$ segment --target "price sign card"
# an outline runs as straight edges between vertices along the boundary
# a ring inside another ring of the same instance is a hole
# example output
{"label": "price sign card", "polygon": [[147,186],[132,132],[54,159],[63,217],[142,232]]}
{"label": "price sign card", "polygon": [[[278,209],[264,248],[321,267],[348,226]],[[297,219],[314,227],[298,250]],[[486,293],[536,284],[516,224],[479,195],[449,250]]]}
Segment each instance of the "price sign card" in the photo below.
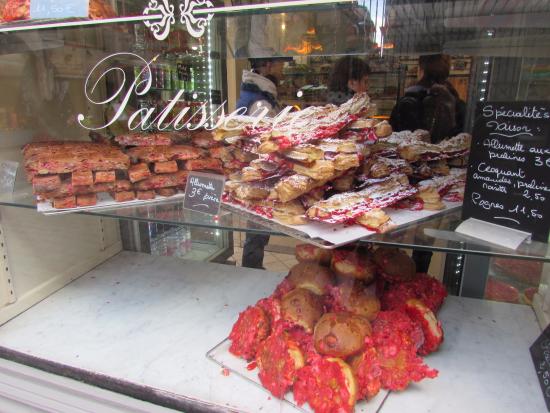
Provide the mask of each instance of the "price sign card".
{"label": "price sign card", "polygon": [[88,17],[89,0],[31,0],[30,5],[30,18],[33,19],[60,18],[83,17]]}
{"label": "price sign card", "polygon": [[226,178],[222,175],[194,172],[190,172],[187,179],[186,189],[184,201],[184,208],[213,215],[217,215],[219,211]]}
{"label": "price sign card", "polygon": [[463,219],[474,218],[531,233],[534,240],[547,242],[550,223],[550,102],[483,102],[477,107],[463,208]]}
{"label": "price sign card", "polygon": [[530,348],[530,352],[539,381],[548,411],[550,412],[550,326],[548,326]]}

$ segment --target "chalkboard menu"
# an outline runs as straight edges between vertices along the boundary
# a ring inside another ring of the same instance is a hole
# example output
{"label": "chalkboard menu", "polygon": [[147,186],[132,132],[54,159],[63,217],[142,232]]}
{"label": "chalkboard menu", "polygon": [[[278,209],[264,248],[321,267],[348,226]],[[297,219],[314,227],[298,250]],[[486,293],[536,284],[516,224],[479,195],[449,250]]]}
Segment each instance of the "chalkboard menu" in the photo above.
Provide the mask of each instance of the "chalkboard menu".
{"label": "chalkboard menu", "polygon": [[225,177],[222,175],[211,174],[196,172],[190,172],[187,179],[186,189],[184,201],[184,208],[213,215],[217,215],[219,212],[222,195],[225,183]]}
{"label": "chalkboard menu", "polygon": [[30,15],[31,19],[54,18],[87,17],[88,17],[89,0],[31,0],[30,5]]}
{"label": "chalkboard menu", "polygon": [[463,208],[463,220],[471,217],[531,233],[533,239],[546,242],[550,224],[550,103],[530,102],[482,102],[477,107]]}
{"label": "chalkboard menu", "polygon": [[530,352],[539,381],[548,411],[550,411],[550,326],[548,326],[530,348]]}

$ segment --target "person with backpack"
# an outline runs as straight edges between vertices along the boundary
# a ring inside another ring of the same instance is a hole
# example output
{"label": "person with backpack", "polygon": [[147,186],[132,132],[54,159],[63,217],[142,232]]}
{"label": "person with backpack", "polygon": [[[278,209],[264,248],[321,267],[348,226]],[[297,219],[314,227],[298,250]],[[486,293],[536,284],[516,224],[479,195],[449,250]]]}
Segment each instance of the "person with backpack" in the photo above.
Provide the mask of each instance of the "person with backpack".
{"label": "person with backpack", "polygon": [[[399,99],[390,116],[390,123],[394,131],[423,129],[429,131],[431,143],[437,143],[446,138],[455,136],[463,131],[465,120],[465,102],[461,100],[456,90],[448,80],[450,72],[450,56],[442,54],[435,54],[431,55],[424,55],[419,57],[419,81],[414,85],[406,89],[403,97]],[[413,250],[413,258],[416,263],[418,272],[427,273],[433,252]]]}
{"label": "person with backpack", "polygon": [[[267,116],[274,116],[279,112],[281,108],[277,100],[277,88],[278,78],[282,76],[282,71],[284,63],[289,58],[257,58],[249,59],[251,70],[244,70],[243,72],[239,98],[236,104],[236,108],[246,107],[247,111],[246,114],[250,115],[259,110],[266,108],[268,111]],[[247,232],[245,241],[243,246],[242,261],[242,267],[263,269],[264,249],[269,242],[270,236],[266,234],[256,234]]]}
{"label": "person with backpack", "polygon": [[432,143],[437,143],[445,138],[454,136],[463,131],[465,118],[465,102],[461,100],[456,90],[448,80],[450,72],[450,56],[442,54],[419,56],[419,81],[414,85],[406,89],[404,95],[397,103],[390,116],[390,124],[395,131],[423,129],[429,131]]}

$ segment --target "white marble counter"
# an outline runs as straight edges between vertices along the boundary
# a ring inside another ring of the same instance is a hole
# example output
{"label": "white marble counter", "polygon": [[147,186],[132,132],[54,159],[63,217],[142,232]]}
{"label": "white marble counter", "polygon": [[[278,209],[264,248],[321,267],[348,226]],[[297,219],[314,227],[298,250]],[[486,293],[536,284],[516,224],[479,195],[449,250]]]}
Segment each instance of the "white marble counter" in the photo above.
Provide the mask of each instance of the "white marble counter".
{"label": "white marble counter", "polygon": [[[6,324],[0,327],[0,346],[35,357],[158,390],[157,394],[179,395],[208,402],[222,407],[251,412],[295,412],[292,406],[271,397],[264,390],[233,374],[222,376],[220,367],[205,357],[206,352],[226,337],[239,311],[272,291],[284,275],[255,270],[125,252],[108,261]],[[381,412],[461,412],[468,411],[531,412],[546,411],[529,354],[528,347],[540,332],[533,311],[525,306],[487,302],[450,297],[440,314],[446,334],[446,341],[439,352],[427,358],[428,364],[440,370],[440,377],[435,380],[426,380],[399,394],[390,394]]]}

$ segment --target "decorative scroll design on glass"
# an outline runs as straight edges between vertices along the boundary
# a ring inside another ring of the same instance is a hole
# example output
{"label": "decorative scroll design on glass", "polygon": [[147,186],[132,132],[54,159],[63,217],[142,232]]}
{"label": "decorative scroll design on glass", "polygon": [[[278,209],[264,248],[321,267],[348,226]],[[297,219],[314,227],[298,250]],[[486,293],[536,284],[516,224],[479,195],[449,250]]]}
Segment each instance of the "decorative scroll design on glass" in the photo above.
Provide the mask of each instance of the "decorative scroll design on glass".
{"label": "decorative scroll design on glass", "polygon": [[143,15],[151,18],[148,20],[144,20],[144,24],[151,30],[155,38],[160,41],[165,40],[170,33],[171,25],[175,23],[174,6],[168,3],[168,0],[161,0],[160,2],[156,0],[150,0],[148,5],[144,10]]}
{"label": "decorative scroll design on glass", "polygon": [[199,38],[203,35],[209,22],[213,18],[213,13],[210,13],[205,16],[196,17],[194,14],[195,7],[205,6],[209,8],[213,7],[213,3],[208,0],[185,0],[183,4],[180,4],[181,18],[181,23],[186,25],[189,33],[194,37]]}
{"label": "decorative scroll design on glass", "polygon": [[[160,41],[164,40],[168,37],[172,25],[176,23],[175,16],[175,6],[167,0],[150,0],[143,13],[145,25],[151,30],[155,38]],[[180,19],[182,24],[186,26],[189,33],[193,36],[197,38],[201,37],[204,33],[209,22],[213,18],[213,13],[196,16],[194,12],[196,8],[204,9],[214,7],[210,0],[184,0],[184,2],[179,4],[181,15]]]}

